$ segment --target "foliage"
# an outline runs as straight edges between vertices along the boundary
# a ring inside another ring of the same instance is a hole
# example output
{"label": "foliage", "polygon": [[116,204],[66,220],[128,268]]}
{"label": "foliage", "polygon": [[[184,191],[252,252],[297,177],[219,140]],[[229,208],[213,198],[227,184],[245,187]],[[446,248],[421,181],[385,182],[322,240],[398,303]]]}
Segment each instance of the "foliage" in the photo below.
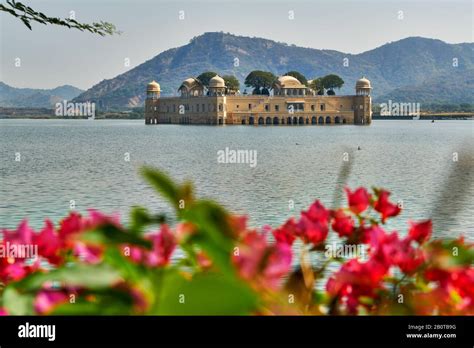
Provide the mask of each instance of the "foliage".
{"label": "foliage", "polygon": [[276,77],[273,73],[265,71],[255,70],[248,74],[245,80],[245,85],[249,87],[253,87],[253,94],[267,94],[268,90],[272,88],[273,84],[276,79]]}
{"label": "foliage", "polygon": [[[401,213],[401,208],[390,201],[390,192],[376,188],[370,192],[362,187],[352,190],[345,188],[347,204],[329,210],[318,199],[298,217],[293,217],[277,228],[265,227],[258,229],[247,227],[245,216],[234,216],[214,202],[195,198],[190,183],[177,184],[161,172],[145,167],[142,173],[149,183],[174,207],[178,224],[172,228],[167,224],[168,217],[137,207],[131,210],[129,227],[125,227],[116,216],[108,216],[91,209],[86,217],[74,211],[56,226],[48,219],[40,232],[33,231],[25,220],[14,230],[2,229],[1,249],[31,245],[37,246],[38,257],[29,260],[24,254],[0,258],[0,313],[14,315],[129,315],[136,314],[159,315],[246,315],[250,314],[313,315],[367,314],[380,315],[419,314],[424,315],[440,314],[453,315],[474,314],[474,245],[462,239],[431,240],[432,224],[430,220],[411,222],[404,238],[396,232],[386,232],[384,224]],[[174,256],[179,248],[183,256]]]}
{"label": "foliage", "polygon": [[290,71],[282,75],[285,76],[290,76],[294,77],[300,81],[303,84],[307,86],[308,86],[308,81],[306,77],[304,75],[297,71]]}
{"label": "foliage", "polygon": [[240,82],[239,81],[235,76],[231,75],[224,75],[223,78],[225,82],[225,84],[229,93],[235,93],[239,90],[240,86]]}
{"label": "foliage", "polygon": [[218,74],[212,71],[208,71],[200,74],[196,79],[200,81],[203,86],[208,87],[209,87],[209,85],[210,79],[217,75],[219,75]]}
{"label": "foliage", "polygon": [[314,78],[309,85],[309,87],[315,91],[319,95],[324,95],[324,88],[321,77],[317,78]]}
{"label": "foliage", "polygon": [[324,88],[328,90],[328,94],[331,94],[329,93],[330,91],[332,95],[335,94],[333,90],[336,88],[339,89],[344,85],[344,82],[342,78],[337,75],[333,74],[329,74],[329,75],[324,76],[321,81]]}
{"label": "foliage", "polygon": [[112,23],[104,22],[103,21],[95,22],[91,24],[81,23],[71,18],[67,18],[63,19],[55,17],[50,17],[27,6],[20,2],[13,0],[7,0],[6,3],[0,4],[0,10],[20,19],[31,31],[32,29],[31,23],[34,22],[40,23],[45,25],[50,24],[56,25],[79,30],[82,31],[86,31],[103,36],[107,35],[120,34],[120,33]]}

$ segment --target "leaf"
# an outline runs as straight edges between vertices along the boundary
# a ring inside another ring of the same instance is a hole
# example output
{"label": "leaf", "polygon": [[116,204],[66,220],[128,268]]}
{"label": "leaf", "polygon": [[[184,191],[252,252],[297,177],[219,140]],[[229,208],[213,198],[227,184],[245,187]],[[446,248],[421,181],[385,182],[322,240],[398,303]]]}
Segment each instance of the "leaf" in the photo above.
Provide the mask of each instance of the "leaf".
{"label": "leaf", "polygon": [[231,254],[234,244],[231,236],[231,232],[227,220],[229,215],[223,208],[212,202],[204,201],[199,201],[192,206],[192,208],[184,212],[183,216],[185,220],[193,223],[197,228],[198,232],[190,238],[190,242],[194,243],[200,247],[214,261],[215,265],[221,269],[225,274],[233,275],[235,272],[231,263]]}
{"label": "leaf", "polygon": [[5,288],[3,295],[3,300],[4,306],[6,310],[9,315],[34,315],[33,307],[34,299],[34,294],[30,293],[22,293],[12,284]]}
{"label": "leaf", "polygon": [[98,289],[112,286],[122,279],[119,272],[105,264],[94,265],[84,264],[75,264],[71,267],[65,266],[45,273],[41,272],[35,273],[17,283],[16,286],[20,289],[28,291],[32,291],[39,290],[45,282],[56,281],[71,287],[78,287],[92,289]]}
{"label": "leaf", "polygon": [[[74,303],[66,302],[55,307],[51,314],[54,315],[129,315],[133,313],[134,300],[130,293],[117,289],[104,289],[106,290],[86,293],[81,295]],[[92,297],[92,300],[86,300],[86,297]]]}
{"label": "leaf", "polygon": [[164,279],[161,299],[157,314],[160,315],[246,315],[256,310],[258,306],[258,297],[248,286],[241,282],[213,273],[200,273],[194,276],[192,280],[188,280],[175,273]]}
{"label": "leaf", "polygon": [[117,227],[113,225],[102,225],[94,229],[86,232],[81,235],[80,239],[86,242],[89,242],[95,244],[100,244],[108,246],[126,244],[140,246],[149,249],[151,248],[151,242],[143,238],[136,234],[128,232]]}
{"label": "leaf", "polygon": [[162,195],[174,206],[172,207],[177,207],[179,203],[180,197],[180,192],[179,188],[168,176],[161,172],[157,170],[148,167],[144,167],[141,171],[142,174],[149,183]]}

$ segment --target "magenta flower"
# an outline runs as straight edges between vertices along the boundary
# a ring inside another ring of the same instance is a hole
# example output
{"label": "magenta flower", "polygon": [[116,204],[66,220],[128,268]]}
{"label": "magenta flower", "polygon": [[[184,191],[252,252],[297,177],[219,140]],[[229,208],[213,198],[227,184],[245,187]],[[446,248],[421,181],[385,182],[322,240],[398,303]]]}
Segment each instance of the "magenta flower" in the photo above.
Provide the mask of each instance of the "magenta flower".
{"label": "magenta flower", "polygon": [[301,213],[301,217],[297,225],[299,235],[305,243],[313,243],[314,245],[318,245],[325,241],[328,234],[329,228],[330,211],[325,208],[318,200],[311,205],[308,211],[304,211]]}
{"label": "magenta flower", "polygon": [[67,302],[68,298],[68,295],[62,291],[56,290],[44,289],[39,292],[34,301],[34,308],[37,314],[44,315],[49,313],[58,305]]}

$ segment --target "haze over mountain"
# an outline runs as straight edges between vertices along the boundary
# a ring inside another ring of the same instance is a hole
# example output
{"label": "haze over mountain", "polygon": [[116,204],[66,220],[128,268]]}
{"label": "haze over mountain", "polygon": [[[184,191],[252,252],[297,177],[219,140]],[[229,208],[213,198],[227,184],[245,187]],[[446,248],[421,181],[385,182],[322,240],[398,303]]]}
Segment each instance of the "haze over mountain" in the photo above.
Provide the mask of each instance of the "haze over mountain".
{"label": "haze over mountain", "polygon": [[52,108],[57,102],[61,102],[64,100],[71,100],[79,95],[84,91],[73,86],[67,85],[57,87],[53,89],[42,89],[20,88],[16,88],[8,85],[0,81],[0,107],[22,107],[27,108],[31,107],[36,108]]}
{"label": "haze over mountain", "polygon": [[[360,54],[348,54],[336,51],[299,47],[266,39],[237,36],[220,32],[209,32],[194,38],[186,45],[168,50],[132,69],[112,79],[104,80],[78,96],[74,101],[95,101],[100,108],[123,108],[143,105],[147,83],[153,80],[160,82],[163,96],[174,95],[183,80],[189,77],[199,75],[202,71],[213,70],[221,75],[234,74],[241,81],[241,92],[245,87],[242,82],[251,70],[268,70],[277,75],[292,70],[300,71],[309,79],[332,73],[340,75],[344,79],[345,85],[337,94],[353,94],[355,81],[364,75],[372,81],[374,100],[386,100],[387,96],[394,100],[404,101],[408,98],[412,101],[423,103],[450,102],[472,102],[471,92],[473,85],[473,43],[449,44],[440,40],[417,37],[412,37],[389,43]],[[346,57],[349,66],[343,65]],[[453,62],[457,62],[457,66],[453,66]]]}

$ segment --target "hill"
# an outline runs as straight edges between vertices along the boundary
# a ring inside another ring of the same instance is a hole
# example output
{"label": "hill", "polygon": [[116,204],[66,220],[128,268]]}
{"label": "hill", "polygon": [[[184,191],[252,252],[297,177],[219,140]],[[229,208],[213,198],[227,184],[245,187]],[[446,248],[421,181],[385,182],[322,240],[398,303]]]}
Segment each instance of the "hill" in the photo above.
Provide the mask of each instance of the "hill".
{"label": "hill", "polygon": [[84,91],[75,87],[68,85],[57,87],[53,89],[42,89],[20,88],[16,88],[8,85],[0,81],[0,107],[34,108],[52,108],[58,102],[65,100],[71,100],[78,96]]}
{"label": "hill", "polygon": [[[471,71],[474,67],[472,51],[474,47],[473,43],[449,44],[439,40],[416,37],[412,37],[389,43],[369,51],[355,55],[336,51],[299,47],[266,39],[237,36],[231,34],[211,32],[195,37],[186,45],[168,50],[132,69],[112,79],[102,81],[79,96],[75,101],[96,101],[101,108],[118,108],[140,106],[144,101],[146,84],[154,79],[160,83],[163,95],[174,95],[182,80],[208,70],[212,70],[222,74],[234,74],[241,82],[242,88],[245,76],[252,70],[268,70],[279,75],[290,70],[296,70],[311,78],[332,73],[340,75],[346,82],[340,94],[352,94],[355,82],[359,78],[364,75],[372,81],[374,89],[373,94],[375,98],[380,97],[392,92],[402,97],[404,89],[419,86],[428,90],[412,89],[412,96],[435,101],[441,92],[447,101],[458,100],[460,95],[465,95],[462,90],[465,86],[456,84],[457,78]],[[444,89],[437,81],[438,76],[453,87],[448,90]],[[458,66],[453,68],[453,58],[457,58]],[[343,66],[344,58],[348,59],[348,66]],[[238,59],[238,67],[233,63]]]}

